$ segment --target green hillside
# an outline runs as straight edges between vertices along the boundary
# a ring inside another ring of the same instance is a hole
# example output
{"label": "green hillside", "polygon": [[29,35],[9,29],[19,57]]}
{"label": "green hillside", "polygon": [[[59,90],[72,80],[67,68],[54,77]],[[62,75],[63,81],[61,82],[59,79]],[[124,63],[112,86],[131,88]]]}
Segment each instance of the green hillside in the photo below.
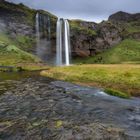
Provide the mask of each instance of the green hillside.
{"label": "green hillside", "polygon": [[[20,67],[23,69],[28,70],[33,70],[44,69],[48,66],[44,66],[44,65],[38,57],[24,50],[29,47],[30,48],[31,43],[29,43],[25,37],[20,37],[16,39],[18,40],[13,40],[7,35],[3,33],[1,33],[0,36],[0,66],[9,66]],[[1,67],[0,70],[1,72]],[[22,48],[24,49],[21,49]]]}
{"label": "green hillside", "polygon": [[124,40],[119,44],[112,48],[108,50],[107,50],[104,52],[95,56],[96,57],[90,57],[83,59],[82,60],[78,58],[75,61],[74,59],[74,63],[82,63],[86,64],[88,63],[90,64],[95,63],[108,64],[112,64],[129,63],[140,63],[140,41],[138,41],[130,39],[126,39]]}

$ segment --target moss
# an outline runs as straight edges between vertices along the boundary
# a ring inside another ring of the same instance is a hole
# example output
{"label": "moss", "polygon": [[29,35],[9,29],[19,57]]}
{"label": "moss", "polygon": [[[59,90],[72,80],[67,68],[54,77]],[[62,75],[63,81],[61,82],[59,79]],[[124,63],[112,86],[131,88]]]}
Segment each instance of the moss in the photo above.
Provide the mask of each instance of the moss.
{"label": "moss", "polygon": [[82,21],[71,21],[70,24],[71,29],[75,32],[79,33],[83,33],[89,35],[89,36],[93,36],[97,35],[95,30],[91,29],[87,28],[89,27],[84,27],[80,25],[80,22]]}
{"label": "moss", "polygon": [[26,62],[31,63],[31,62],[33,63],[37,63],[41,61],[39,58],[31,54],[20,49],[14,45],[8,45],[8,44],[1,41],[0,42],[0,65],[5,66],[16,66],[20,63],[26,63],[24,62],[28,63]]}
{"label": "moss", "polygon": [[8,2],[2,2],[0,5],[0,9],[8,13],[10,12],[13,13],[13,18],[17,19],[15,20],[20,20],[20,22],[22,18],[23,20],[21,21],[25,21],[29,24],[33,26],[34,24],[34,19],[36,11],[32,9],[31,9],[26,6],[22,4],[18,4],[18,5]]}
{"label": "moss", "polygon": [[60,128],[63,124],[64,123],[60,120],[59,119],[56,123],[56,128]]}
{"label": "moss", "polygon": [[115,96],[122,98],[129,99],[130,97],[131,96],[123,92],[116,90],[108,88],[103,91],[110,95]]}

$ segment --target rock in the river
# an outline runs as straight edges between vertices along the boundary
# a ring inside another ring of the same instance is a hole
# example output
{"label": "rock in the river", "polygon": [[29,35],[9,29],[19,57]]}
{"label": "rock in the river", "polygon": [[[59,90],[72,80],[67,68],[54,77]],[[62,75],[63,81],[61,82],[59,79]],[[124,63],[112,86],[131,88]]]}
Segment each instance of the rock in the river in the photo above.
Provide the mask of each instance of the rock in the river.
{"label": "rock in the river", "polygon": [[[3,140],[26,140],[24,139],[31,140],[84,140],[140,140],[140,128],[139,121],[140,111],[138,107],[140,106],[140,102],[137,100],[127,100],[121,99],[104,94],[101,94],[100,89],[85,87],[80,86],[60,81],[53,81],[49,79],[33,75],[32,78],[26,78],[22,80],[18,81],[8,81],[8,85],[11,83],[3,93],[0,97],[0,138]],[[0,84],[4,85],[4,82],[7,86],[7,81],[0,83]]]}

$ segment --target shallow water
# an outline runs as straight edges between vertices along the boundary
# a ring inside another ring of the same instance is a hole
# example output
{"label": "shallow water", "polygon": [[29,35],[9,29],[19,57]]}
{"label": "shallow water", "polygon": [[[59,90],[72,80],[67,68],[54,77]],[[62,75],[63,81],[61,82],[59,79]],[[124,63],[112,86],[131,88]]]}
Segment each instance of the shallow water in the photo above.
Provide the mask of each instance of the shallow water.
{"label": "shallow water", "polygon": [[25,72],[0,72],[0,82],[6,80],[20,80],[24,78],[34,77],[38,77],[39,75],[39,71],[31,71],[33,72],[27,71],[23,71]]}
{"label": "shallow water", "polygon": [[[61,140],[71,139],[74,137],[78,139],[79,135],[82,139],[90,137],[92,140],[93,136],[101,136],[101,138],[104,138],[104,132],[108,139],[112,139],[117,140],[118,139],[123,140],[128,138],[132,140],[136,138],[140,140],[140,102],[134,99],[130,100],[126,100],[104,94],[100,89],[81,86],[61,81],[53,80],[39,75],[39,71],[35,72],[4,73],[0,73],[0,137],[6,140],[17,139],[17,137],[21,140],[28,139],[30,138],[36,140],[40,139],[44,139]],[[110,134],[114,132],[113,126],[116,130],[115,131],[116,139],[114,138],[115,136]],[[112,129],[110,133],[108,133],[108,127]],[[60,126],[57,126],[57,121]]]}

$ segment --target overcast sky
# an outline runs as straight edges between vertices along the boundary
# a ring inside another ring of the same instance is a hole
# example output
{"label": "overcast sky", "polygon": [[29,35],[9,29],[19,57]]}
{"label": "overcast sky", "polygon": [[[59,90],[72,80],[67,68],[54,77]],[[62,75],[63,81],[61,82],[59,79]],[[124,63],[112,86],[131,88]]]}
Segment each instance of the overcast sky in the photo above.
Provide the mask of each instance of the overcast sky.
{"label": "overcast sky", "polygon": [[140,0],[7,0],[16,3],[23,3],[28,6],[37,9],[43,9],[48,11],[54,14],[59,17],[70,19],[83,19],[85,20],[99,22],[107,19],[109,15],[118,11],[123,11],[132,13],[136,13],[140,12]]}

